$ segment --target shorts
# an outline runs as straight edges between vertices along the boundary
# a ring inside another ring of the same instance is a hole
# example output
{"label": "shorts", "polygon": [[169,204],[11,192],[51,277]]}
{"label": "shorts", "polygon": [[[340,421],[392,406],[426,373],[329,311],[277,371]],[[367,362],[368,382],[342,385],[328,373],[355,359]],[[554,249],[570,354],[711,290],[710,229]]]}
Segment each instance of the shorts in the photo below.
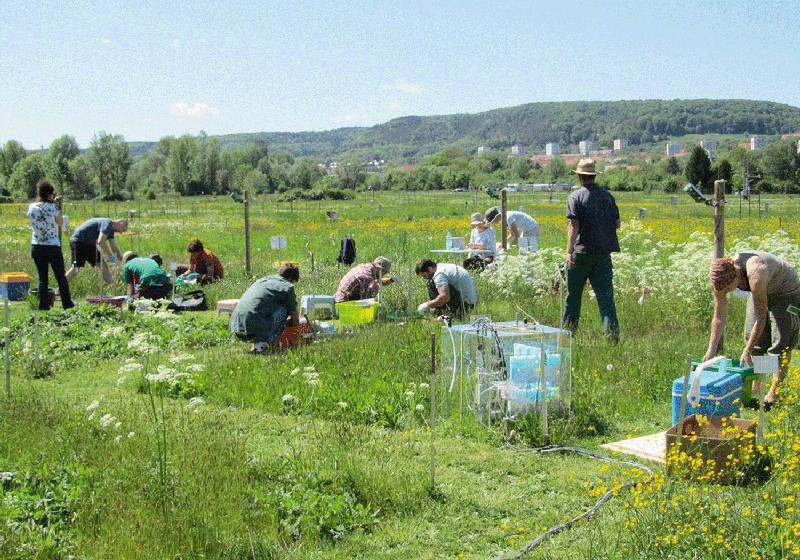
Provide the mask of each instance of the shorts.
{"label": "shorts", "polygon": [[[800,318],[791,313],[786,309],[790,305],[800,306],[800,293],[776,298],[771,298],[768,303],[768,321],[762,334],[753,352],[754,355],[772,354],[779,355],[794,348],[797,344],[800,331]],[[752,295],[748,299],[745,326],[745,342],[749,339],[752,328],[755,323],[755,310]]]}
{"label": "shorts", "polygon": [[70,247],[72,255],[72,265],[78,268],[83,267],[87,263],[94,267],[101,261],[101,255],[95,244],[87,244],[74,242],[70,241]]}

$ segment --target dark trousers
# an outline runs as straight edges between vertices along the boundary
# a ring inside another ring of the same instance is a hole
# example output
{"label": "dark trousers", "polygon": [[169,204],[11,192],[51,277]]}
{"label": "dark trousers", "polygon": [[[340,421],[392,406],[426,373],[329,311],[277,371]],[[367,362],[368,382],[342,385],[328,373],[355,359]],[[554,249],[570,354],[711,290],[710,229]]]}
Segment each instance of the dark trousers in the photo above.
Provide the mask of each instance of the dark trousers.
{"label": "dark trousers", "polygon": [[592,255],[581,253],[574,253],[573,258],[575,265],[571,268],[567,267],[566,274],[567,292],[564,319],[564,324],[574,332],[577,328],[580,317],[583,291],[587,278],[595,293],[603,325],[604,330],[615,339],[618,337],[619,329],[614,298],[613,281],[613,269],[610,255]]}
{"label": "dark trousers", "polygon": [[65,275],[65,269],[62,251],[60,246],[42,245],[32,245],[31,255],[35,263],[38,274],[38,287],[39,309],[44,310],[50,309],[50,301],[48,284],[49,268],[52,268],[55,277],[58,284],[60,297],[62,302],[62,306],[66,309],[74,307],[71,297],[68,282]]}
{"label": "dark trousers", "polygon": [[172,292],[172,284],[166,283],[168,284],[147,286],[143,285],[140,288],[139,296],[146,299],[151,299],[151,300],[168,298]]}
{"label": "dark trousers", "polygon": [[[442,308],[436,309],[437,312],[450,314],[452,317],[463,318],[467,313],[472,310],[474,306],[463,301],[460,291],[451,285],[448,285],[449,299],[448,303]],[[432,278],[427,283],[429,299],[435,299],[438,295],[438,290]]]}

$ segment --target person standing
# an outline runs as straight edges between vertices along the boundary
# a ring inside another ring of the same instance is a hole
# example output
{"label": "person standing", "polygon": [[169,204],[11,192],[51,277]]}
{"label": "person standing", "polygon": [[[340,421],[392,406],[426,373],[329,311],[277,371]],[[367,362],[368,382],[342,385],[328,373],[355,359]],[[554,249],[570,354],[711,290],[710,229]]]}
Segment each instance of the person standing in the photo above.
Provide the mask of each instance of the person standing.
{"label": "person standing", "polygon": [[253,352],[263,353],[273,344],[277,342],[285,326],[295,326],[299,325],[296,295],[294,286],[300,279],[299,269],[292,265],[283,265],[276,275],[265,277],[255,281],[245,292],[232,312],[229,327],[237,337],[254,343]]}
{"label": "person standing", "polygon": [[49,267],[53,270],[59,289],[59,293],[63,308],[68,309],[74,307],[66,275],[61,245],[60,232],[63,224],[63,220],[60,208],[60,199],[56,198],[53,186],[46,180],[42,179],[37,184],[37,201],[29,205],[27,215],[31,218],[32,236],[31,255],[35,263],[38,274],[38,306],[40,310],[48,310],[51,306],[48,283]]}
{"label": "person standing", "polygon": [[124,264],[121,277],[126,285],[126,294],[131,300],[138,289],[139,297],[147,299],[162,299],[167,297],[171,294],[172,286],[166,273],[153,258],[145,257],[139,257],[129,250],[124,255],[122,260]]}
{"label": "person standing", "polygon": [[114,238],[115,234],[127,231],[129,223],[125,220],[113,220],[105,218],[92,218],[83,223],[75,229],[70,239],[70,244],[72,255],[72,265],[66,274],[68,281],[74,279],[84,265],[88,263],[93,267],[100,265],[103,278],[108,284],[114,283],[107,263],[115,263],[122,260],[122,256]]}
{"label": "person standing", "polygon": [[386,257],[380,256],[371,263],[365,263],[356,266],[349,270],[341,280],[334,295],[336,303],[372,298],[376,296],[382,287],[395,282],[400,282],[400,276],[390,277],[391,263]]}
{"label": "person standing", "polygon": [[[520,211],[506,211],[506,220],[508,228],[508,245],[518,244],[521,252],[535,252],[539,249],[540,226],[532,216]],[[487,224],[501,224],[502,220],[502,212],[500,207],[495,206],[487,210],[485,217]]]}
{"label": "person standing", "polygon": [[581,184],[579,189],[570,194],[567,203],[568,237],[566,251],[566,277],[567,293],[563,324],[575,332],[580,318],[583,291],[587,278],[595,293],[605,332],[615,341],[619,338],[619,328],[614,298],[613,273],[611,254],[620,250],[616,229],[620,228],[620,213],[614,198],[608,191],[595,183],[596,173],[594,160],[586,158],[579,161],[575,170]]}
{"label": "person standing", "polygon": [[437,263],[428,259],[421,259],[416,264],[415,271],[417,275],[427,281],[429,301],[422,303],[418,308],[418,312],[423,313],[432,310],[440,314],[449,313],[456,317],[463,317],[474,308],[478,301],[478,293],[474,283],[467,270],[459,265],[447,263]]}
{"label": "person standing", "polygon": [[749,293],[744,333],[745,344],[739,363],[753,366],[753,355],[773,354],[779,356],[779,370],[763,402],[771,405],[776,399],[778,389],[787,373],[792,350],[797,344],[800,331],[800,318],[789,311],[789,306],[800,307],[800,280],[796,271],[784,260],[770,253],[761,251],[750,251],[736,254],[733,258],[713,259],[710,269],[710,278],[713,291],[714,307],[709,344],[703,361],[713,357],[716,352],[727,321],[728,311],[727,294],[738,288]]}

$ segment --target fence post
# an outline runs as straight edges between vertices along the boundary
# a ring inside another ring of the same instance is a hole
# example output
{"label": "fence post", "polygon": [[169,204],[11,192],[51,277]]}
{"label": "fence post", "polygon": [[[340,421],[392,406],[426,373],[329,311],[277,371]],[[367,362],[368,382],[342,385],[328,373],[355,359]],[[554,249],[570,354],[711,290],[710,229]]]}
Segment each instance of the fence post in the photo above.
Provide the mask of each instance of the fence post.
{"label": "fence post", "polygon": [[4,316],[5,338],[5,385],[7,398],[11,398],[10,351],[9,313],[9,300],[4,297]]}
{"label": "fence post", "polygon": [[[724,242],[724,209],[725,201],[724,197],[726,181],[722,179],[714,182],[714,237],[715,241],[714,254],[715,259],[723,258],[725,253]],[[715,351],[721,353],[724,348],[724,337],[720,335],[720,340]]]}
{"label": "fence post", "polygon": [[507,192],[505,188],[501,190],[501,244],[503,251],[507,250],[507,220],[506,216],[507,206]]}
{"label": "fence post", "polygon": [[248,278],[251,276],[251,250],[250,227],[249,202],[248,191],[244,190],[243,194],[244,210],[245,243],[245,271]]}
{"label": "fence post", "polygon": [[435,489],[435,422],[436,408],[435,399],[436,393],[435,389],[436,385],[436,335],[431,333],[431,377],[430,381],[431,397],[430,409],[431,413],[430,424],[431,422],[431,438],[430,451],[431,455],[430,476],[430,490],[432,493]]}

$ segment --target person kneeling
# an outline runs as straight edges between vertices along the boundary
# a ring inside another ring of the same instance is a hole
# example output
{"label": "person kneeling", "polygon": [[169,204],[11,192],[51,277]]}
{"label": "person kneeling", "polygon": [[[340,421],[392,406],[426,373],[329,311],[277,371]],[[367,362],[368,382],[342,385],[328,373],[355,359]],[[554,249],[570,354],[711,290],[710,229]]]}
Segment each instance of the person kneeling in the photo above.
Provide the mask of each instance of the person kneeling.
{"label": "person kneeling", "polygon": [[122,277],[126,285],[126,294],[131,301],[138,287],[138,296],[147,299],[162,299],[171,295],[172,287],[168,277],[155,260],[148,257],[139,257],[129,250],[123,256],[123,264]]}
{"label": "person kneeling", "polygon": [[439,315],[449,314],[455,317],[463,317],[473,309],[478,300],[478,294],[473,281],[466,269],[455,264],[443,263],[438,264],[428,259],[422,259],[416,263],[415,273],[427,281],[428,291],[430,300],[421,304],[418,308],[419,313],[424,313],[432,309]]}
{"label": "person kneeling", "polygon": [[253,352],[264,353],[269,347],[277,342],[285,326],[295,326],[299,324],[296,296],[294,286],[300,279],[299,269],[291,264],[280,267],[277,275],[261,278],[251,285],[242,296],[232,313],[229,325],[230,329],[239,339],[254,342]]}

